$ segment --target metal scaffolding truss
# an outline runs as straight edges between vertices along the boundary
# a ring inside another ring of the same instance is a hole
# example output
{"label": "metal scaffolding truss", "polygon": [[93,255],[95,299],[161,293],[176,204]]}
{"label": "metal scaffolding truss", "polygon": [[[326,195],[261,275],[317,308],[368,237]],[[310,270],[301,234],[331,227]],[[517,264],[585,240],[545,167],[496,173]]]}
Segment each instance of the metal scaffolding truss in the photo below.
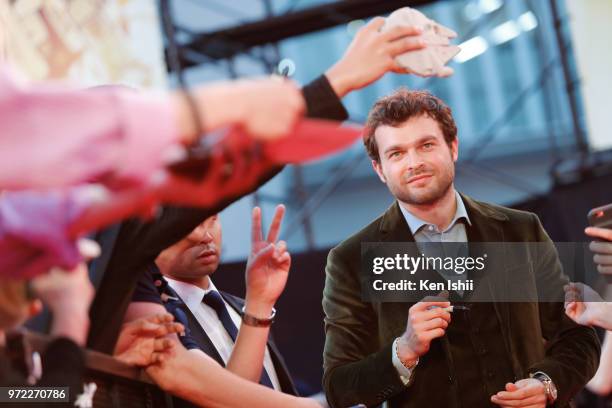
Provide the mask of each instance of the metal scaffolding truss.
{"label": "metal scaffolding truss", "polygon": [[[264,6],[265,14],[261,20],[243,23],[216,31],[196,33],[181,26],[179,22],[175,24],[178,31],[184,34],[188,38],[180,44],[180,60],[182,68],[186,68],[206,62],[230,59],[238,55],[250,55],[257,58],[251,50],[258,47],[276,44],[282,40],[329,28],[355,20],[388,13],[400,7],[409,6],[415,7],[430,3],[434,0],[414,0],[410,1],[402,0],[346,0],[327,3],[305,9],[294,11],[291,5],[281,14],[274,15],[271,0],[259,0]],[[206,9],[214,8],[218,13],[220,4],[224,13],[232,13],[232,8],[225,3],[215,1],[177,0],[177,4],[186,1],[197,4]],[[294,0],[293,5],[298,4]]]}

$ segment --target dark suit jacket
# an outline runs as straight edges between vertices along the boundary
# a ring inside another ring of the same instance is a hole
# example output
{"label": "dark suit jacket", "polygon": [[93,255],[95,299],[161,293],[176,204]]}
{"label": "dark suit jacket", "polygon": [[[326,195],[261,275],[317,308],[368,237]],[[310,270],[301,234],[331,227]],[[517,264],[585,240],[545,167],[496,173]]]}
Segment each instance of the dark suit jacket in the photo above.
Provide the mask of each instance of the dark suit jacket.
{"label": "dark suit jacket", "polygon": [[[429,406],[427,397],[436,392],[436,383],[456,373],[443,372],[422,372],[417,365],[413,376],[426,376],[426,380],[404,387],[392,363],[392,342],[405,331],[410,303],[361,302],[360,271],[361,242],[394,242],[415,241],[396,201],[381,217],[331,250],[328,257],[323,303],[325,315],[324,386],[328,400],[333,407],[343,407],[359,403],[374,406],[390,399],[390,406],[421,407]],[[594,330],[576,324],[566,317],[562,303],[498,303],[493,304],[516,379],[524,378],[536,371],[543,371],[551,377],[559,392],[556,406],[565,407],[570,399],[595,373],[599,362],[600,345]],[[472,226],[467,226],[468,242],[539,242],[550,243],[550,249],[538,256],[536,265],[530,265],[522,260],[517,260],[517,266],[533,268],[537,285],[561,291],[565,281],[552,243],[542,227],[536,215],[476,201],[463,196]],[[452,406],[454,401],[448,401],[447,406]]]}
{"label": "dark suit jacket", "polygon": [[[283,167],[278,167],[262,177],[256,184],[248,187],[241,193],[211,208],[194,208],[166,207],[155,221],[143,222],[139,219],[131,219],[121,224],[120,228],[115,227],[101,233],[97,237],[102,247],[102,255],[90,269],[93,281],[99,283],[96,287],[96,295],[90,310],[91,325],[87,343],[88,348],[107,353],[112,353],[121,325],[135,285],[143,271],[157,256],[161,251],[183,238],[205,219],[221,211],[233,202],[254,191],[280,172]],[[302,92],[306,101],[308,117],[343,121],[349,116],[331,87],[325,76],[321,76],[303,87]]]}
{"label": "dark suit jacket", "polygon": [[[166,286],[165,290],[169,295],[179,299],[173,307],[180,307],[183,311],[187,319],[187,323],[189,331],[190,340],[196,343],[199,349],[217,361],[220,365],[225,366],[225,363],[219,354],[214,345],[204,330],[188,307],[184,304],[180,297],[170,286]],[[270,336],[267,344],[270,354],[279,382],[282,392],[294,395],[298,394],[288,369],[280,352],[276,346],[271,336]],[[220,293],[224,299],[236,312],[240,314],[244,303],[243,299],[232,295],[226,292],[220,291]]]}

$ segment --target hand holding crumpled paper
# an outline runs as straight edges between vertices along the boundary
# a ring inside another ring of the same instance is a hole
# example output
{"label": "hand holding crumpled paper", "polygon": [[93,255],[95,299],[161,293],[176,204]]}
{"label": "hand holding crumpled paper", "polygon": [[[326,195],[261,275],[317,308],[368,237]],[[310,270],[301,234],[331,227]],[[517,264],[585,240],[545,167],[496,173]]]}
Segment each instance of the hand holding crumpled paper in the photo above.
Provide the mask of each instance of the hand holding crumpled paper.
{"label": "hand holding crumpled paper", "polygon": [[416,50],[396,56],[396,61],[410,73],[425,77],[434,76],[446,77],[452,74],[453,70],[445,65],[456,55],[460,52],[460,47],[450,44],[450,39],[457,37],[457,33],[446,27],[430,19],[418,10],[408,7],[404,7],[395,11],[388,16],[382,30],[384,32],[399,26],[416,26],[422,28],[423,31],[420,37],[425,43],[426,47],[420,50]]}

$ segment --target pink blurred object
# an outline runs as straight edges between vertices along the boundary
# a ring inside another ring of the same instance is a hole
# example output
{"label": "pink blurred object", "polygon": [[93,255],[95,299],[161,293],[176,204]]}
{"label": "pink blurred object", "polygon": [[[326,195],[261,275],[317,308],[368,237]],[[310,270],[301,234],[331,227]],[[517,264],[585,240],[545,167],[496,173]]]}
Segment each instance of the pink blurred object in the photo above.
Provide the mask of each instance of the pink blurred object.
{"label": "pink blurred object", "polygon": [[140,95],[131,91],[110,87],[93,90],[79,90],[48,83],[26,85],[10,74],[8,68],[0,62],[0,164],[0,189],[13,189],[63,187],[84,182],[101,181],[110,186],[138,185],[147,180],[153,172],[164,165],[164,156],[169,148],[179,142],[169,99],[150,94]]}
{"label": "pink blurred object", "polygon": [[89,185],[49,191],[22,191],[6,192],[0,195],[0,276],[28,278],[47,272],[52,266],[70,270],[83,260],[77,248],[77,241],[82,235],[134,215],[150,216],[157,202],[196,206],[211,206],[257,185],[259,178],[280,164],[304,162],[332,153],[349,146],[361,136],[361,127],[339,127],[337,122],[317,120],[301,120],[292,134],[283,139],[259,144],[238,128],[234,128],[211,147],[209,167],[205,168],[202,180],[195,181],[168,173],[161,181],[149,180],[147,184],[112,192],[100,186]]}
{"label": "pink blurred object", "polygon": [[15,278],[29,278],[46,272],[54,266],[72,270],[82,259],[77,246],[77,239],[69,236],[68,231],[69,227],[92,203],[100,200],[99,190],[84,186],[61,191],[30,191],[6,192],[0,195],[0,276],[7,276]]}

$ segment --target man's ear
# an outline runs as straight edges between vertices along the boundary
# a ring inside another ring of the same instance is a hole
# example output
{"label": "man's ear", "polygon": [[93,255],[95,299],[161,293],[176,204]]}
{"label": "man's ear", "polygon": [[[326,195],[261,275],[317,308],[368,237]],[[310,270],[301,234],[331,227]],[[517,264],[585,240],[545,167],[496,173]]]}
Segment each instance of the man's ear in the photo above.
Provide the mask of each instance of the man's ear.
{"label": "man's ear", "polygon": [[377,174],[382,182],[386,184],[386,179],[382,171],[382,168],[379,162],[375,160],[372,160],[371,162],[374,170]]}
{"label": "man's ear", "polygon": [[455,162],[458,160],[458,137],[454,137],[456,138],[451,142],[450,150],[451,148],[451,155],[454,163]]}

